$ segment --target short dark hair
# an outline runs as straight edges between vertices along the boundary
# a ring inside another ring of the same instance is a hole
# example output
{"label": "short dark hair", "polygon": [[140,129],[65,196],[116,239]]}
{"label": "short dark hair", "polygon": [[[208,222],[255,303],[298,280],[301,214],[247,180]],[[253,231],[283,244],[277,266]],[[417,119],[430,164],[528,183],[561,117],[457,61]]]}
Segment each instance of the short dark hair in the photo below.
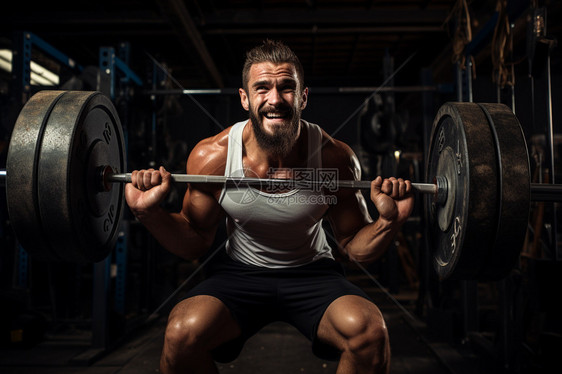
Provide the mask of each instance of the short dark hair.
{"label": "short dark hair", "polygon": [[252,65],[265,62],[271,62],[276,64],[285,63],[292,63],[295,67],[300,84],[300,89],[304,88],[304,70],[296,54],[287,45],[280,41],[265,39],[261,45],[255,47],[247,52],[242,74],[242,82],[244,90],[248,90],[249,71]]}

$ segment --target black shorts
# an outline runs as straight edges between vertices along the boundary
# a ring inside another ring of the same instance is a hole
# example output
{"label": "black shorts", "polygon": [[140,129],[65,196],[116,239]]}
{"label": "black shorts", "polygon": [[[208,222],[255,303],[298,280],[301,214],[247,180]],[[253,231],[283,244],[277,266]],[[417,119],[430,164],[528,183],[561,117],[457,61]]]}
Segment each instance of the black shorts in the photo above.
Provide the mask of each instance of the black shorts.
{"label": "black shorts", "polygon": [[238,357],[246,340],[252,336],[269,323],[277,321],[287,322],[295,327],[311,341],[314,354],[322,359],[335,360],[339,358],[340,352],[334,348],[321,342],[316,338],[317,328],[326,309],[336,299],[345,295],[357,295],[370,299],[363,291],[345,278],[343,267],[338,262],[328,259],[322,259],[310,264],[294,268],[278,269],[270,269],[247,265],[231,259],[228,255],[222,253],[209,269],[207,278],[189,291],[187,297],[199,295],[209,295],[217,298],[225,304],[238,324],[242,332],[240,337],[221,346],[213,351],[213,358],[219,362],[229,362]]}

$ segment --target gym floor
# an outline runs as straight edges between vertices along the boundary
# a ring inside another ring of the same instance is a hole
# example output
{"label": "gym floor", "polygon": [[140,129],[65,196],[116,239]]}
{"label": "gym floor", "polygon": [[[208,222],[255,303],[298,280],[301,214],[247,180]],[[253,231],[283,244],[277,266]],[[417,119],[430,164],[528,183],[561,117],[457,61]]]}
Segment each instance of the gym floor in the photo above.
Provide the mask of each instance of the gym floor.
{"label": "gym floor", "polygon": [[[8,349],[0,350],[0,372],[7,374],[35,373],[40,374],[69,374],[73,373],[90,374],[145,374],[159,372],[159,358],[162,347],[165,317],[161,317],[147,326],[138,329],[125,341],[117,347],[106,353],[89,365],[77,364],[75,358],[88,349],[90,342],[88,336],[73,336],[48,339],[33,348],[25,349]],[[389,329],[392,351],[391,374],[426,373],[437,374],[454,373],[482,373],[474,366],[476,361],[470,359],[448,345],[429,335],[423,323],[414,321],[384,293],[374,285],[363,288],[374,298],[384,314]],[[248,341],[238,359],[230,363],[217,365],[221,374],[255,373],[263,370],[271,374],[300,373],[336,373],[337,363],[318,359],[312,354],[308,340],[291,326],[283,323],[277,323],[268,326]],[[414,308],[417,296],[417,291],[406,290],[394,295],[410,314]],[[358,279],[363,284],[368,284],[369,279]]]}

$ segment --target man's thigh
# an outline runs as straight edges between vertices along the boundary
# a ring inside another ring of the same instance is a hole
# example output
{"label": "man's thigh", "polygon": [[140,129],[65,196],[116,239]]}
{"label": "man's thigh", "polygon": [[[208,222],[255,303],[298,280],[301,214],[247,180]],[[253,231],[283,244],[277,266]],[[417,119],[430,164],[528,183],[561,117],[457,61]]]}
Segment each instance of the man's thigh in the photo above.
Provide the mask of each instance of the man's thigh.
{"label": "man's thigh", "polygon": [[320,263],[301,270],[297,276],[287,278],[280,282],[282,284],[280,294],[284,303],[280,307],[283,319],[294,326],[313,342],[313,352],[320,358],[331,360],[339,359],[340,350],[332,344],[327,344],[318,338],[318,329],[321,321],[332,304],[337,300],[343,297],[352,296],[371,304],[365,292],[345,278],[343,270],[339,270],[339,264],[327,262],[324,264]]}
{"label": "man's thigh", "polygon": [[276,319],[275,312],[275,296],[274,283],[270,277],[256,276],[247,270],[245,266],[234,264],[240,269],[228,269],[231,271],[220,271],[207,278],[188,292],[188,300],[196,300],[201,297],[212,298],[221,302],[223,307],[228,311],[229,319],[237,325],[237,335],[229,334],[230,339],[221,340],[221,344],[215,345],[213,352],[214,360],[221,362],[230,362],[238,356],[246,340],[270,322]]}

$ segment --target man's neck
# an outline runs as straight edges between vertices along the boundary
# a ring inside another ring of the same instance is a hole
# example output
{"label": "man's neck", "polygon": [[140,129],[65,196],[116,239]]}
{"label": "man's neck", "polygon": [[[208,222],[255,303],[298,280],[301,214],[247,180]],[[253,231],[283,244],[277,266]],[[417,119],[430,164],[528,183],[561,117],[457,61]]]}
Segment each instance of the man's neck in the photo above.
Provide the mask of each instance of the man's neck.
{"label": "man's neck", "polygon": [[244,155],[253,168],[257,168],[256,172],[260,173],[260,170],[269,169],[287,169],[306,166],[308,148],[305,142],[307,135],[303,130],[302,122],[300,122],[299,129],[296,136],[296,140],[293,146],[287,155],[280,155],[272,153],[271,151],[262,147],[258,142],[254,133],[250,119],[244,129],[243,138]]}

